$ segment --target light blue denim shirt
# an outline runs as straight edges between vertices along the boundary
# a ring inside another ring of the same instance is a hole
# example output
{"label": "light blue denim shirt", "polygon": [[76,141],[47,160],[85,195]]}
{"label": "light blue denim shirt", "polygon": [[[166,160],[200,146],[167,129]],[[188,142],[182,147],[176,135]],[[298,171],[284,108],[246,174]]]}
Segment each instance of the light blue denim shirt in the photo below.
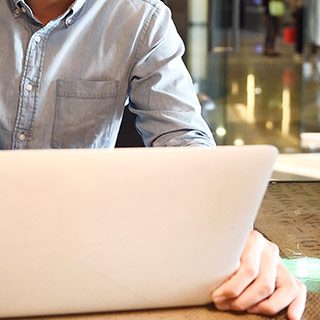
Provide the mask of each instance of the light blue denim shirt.
{"label": "light blue denim shirt", "polygon": [[201,110],[189,75],[181,59],[184,47],[171,19],[170,10],[159,0],[77,0],[63,15],[43,26],[23,0],[0,0],[0,149],[79,148],[105,148],[114,147],[119,129],[126,101],[131,101],[131,111],[137,115],[137,129],[141,134],[146,146],[181,146],[196,145],[213,146],[214,142],[210,130],[201,116]]}

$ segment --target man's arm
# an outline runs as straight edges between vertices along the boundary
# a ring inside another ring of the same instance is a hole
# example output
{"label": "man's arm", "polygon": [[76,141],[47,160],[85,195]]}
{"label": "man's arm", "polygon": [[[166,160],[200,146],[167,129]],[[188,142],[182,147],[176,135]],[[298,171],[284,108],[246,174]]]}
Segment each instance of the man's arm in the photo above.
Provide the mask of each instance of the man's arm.
{"label": "man's arm", "polygon": [[[131,84],[131,101],[137,106],[131,109],[137,116],[137,128],[142,133],[144,141],[147,146],[183,146],[194,145],[213,146],[214,144],[210,131],[201,116],[201,109],[192,85],[192,81],[181,59],[184,49],[182,41],[178,35],[171,19],[169,10],[159,3],[152,15],[141,39],[135,65],[132,71]],[[281,263],[277,247],[268,241],[258,232],[252,231],[249,237],[241,259],[241,266],[234,275],[212,294],[212,298],[218,308],[224,310],[246,311],[260,314],[273,315],[289,306],[288,315],[290,320],[300,319],[305,308],[306,288],[288,272]]]}
{"label": "man's arm", "polygon": [[159,1],[150,16],[140,40],[135,64],[131,74],[130,91],[130,98],[134,105],[129,109],[137,115],[137,129],[141,133],[146,146],[187,146],[191,145],[208,146],[214,146],[214,141],[211,133],[201,114],[201,107],[199,103],[189,74],[181,58],[184,52],[184,45],[172,21],[170,10]]}

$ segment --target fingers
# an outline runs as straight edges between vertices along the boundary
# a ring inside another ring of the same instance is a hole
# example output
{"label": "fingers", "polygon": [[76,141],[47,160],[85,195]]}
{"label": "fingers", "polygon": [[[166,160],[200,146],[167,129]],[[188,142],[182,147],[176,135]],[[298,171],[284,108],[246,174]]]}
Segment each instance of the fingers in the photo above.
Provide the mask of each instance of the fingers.
{"label": "fingers", "polygon": [[255,306],[246,310],[250,313],[260,314],[268,316],[273,316],[289,306],[288,312],[288,316],[289,320],[301,320],[305,306],[306,296],[306,291],[305,286],[293,277],[285,268],[282,264],[278,264],[277,290],[267,299],[261,302]]}
{"label": "fingers", "polygon": [[260,268],[259,275],[255,281],[237,298],[233,300],[230,304],[230,309],[237,311],[244,311],[253,306],[259,303],[269,297],[275,291],[275,287],[277,275],[277,266],[279,259],[279,250],[277,246],[267,241],[268,250],[265,250],[262,255]]}
{"label": "fingers", "polygon": [[306,304],[307,290],[306,286],[300,282],[298,282],[298,285],[300,289],[300,292],[298,296],[294,302],[289,306],[288,311],[288,319],[291,320],[298,320],[302,319],[304,312],[305,306]]}
{"label": "fingers", "polygon": [[260,266],[261,256],[263,251],[264,243],[264,239],[261,234],[253,230],[250,234],[241,259],[241,263],[240,267],[236,273],[226,282],[216,290],[212,294],[212,299],[216,305],[223,302],[227,300],[236,298],[255,280],[258,275]]}

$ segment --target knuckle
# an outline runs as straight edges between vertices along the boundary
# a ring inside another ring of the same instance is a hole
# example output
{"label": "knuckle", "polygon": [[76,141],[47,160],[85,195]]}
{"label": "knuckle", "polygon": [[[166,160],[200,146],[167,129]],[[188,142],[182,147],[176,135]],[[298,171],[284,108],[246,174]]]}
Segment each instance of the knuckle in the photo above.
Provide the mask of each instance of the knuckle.
{"label": "knuckle", "polygon": [[279,256],[279,251],[280,253],[279,247],[275,244],[271,242],[269,243],[270,249],[274,256]]}
{"label": "knuckle", "polygon": [[244,266],[244,273],[251,279],[255,279],[258,275],[258,269],[253,266],[248,264]]}
{"label": "knuckle", "polygon": [[225,294],[226,297],[230,299],[235,298],[239,296],[241,292],[236,288],[228,288],[230,289],[226,289]]}
{"label": "knuckle", "polygon": [[275,288],[275,284],[269,283],[265,283],[261,285],[260,291],[260,295],[264,297],[268,297],[274,292]]}
{"label": "knuckle", "polygon": [[289,285],[291,288],[292,292],[296,292],[295,293],[299,292],[301,288],[299,282],[298,284],[298,280],[297,280],[292,276],[291,276],[289,281]]}
{"label": "knuckle", "polygon": [[286,271],[286,274],[284,278],[285,282],[285,286],[291,288],[291,290],[297,290],[299,287],[299,281],[288,271]]}
{"label": "knuckle", "polygon": [[305,296],[307,293],[307,286],[299,280],[296,281],[298,288],[299,292],[303,293]]}

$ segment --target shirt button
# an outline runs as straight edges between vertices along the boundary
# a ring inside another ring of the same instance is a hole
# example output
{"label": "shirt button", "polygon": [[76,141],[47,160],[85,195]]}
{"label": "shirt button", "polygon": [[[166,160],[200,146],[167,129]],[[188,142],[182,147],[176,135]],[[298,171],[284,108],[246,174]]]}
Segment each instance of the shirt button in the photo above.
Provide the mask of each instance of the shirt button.
{"label": "shirt button", "polygon": [[71,25],[72,23],[72,18],[68,18],[66,21],[67,26]]}
{"label": "shirt button", "polygon": [[42,39],[41,38],[39,35],[36,35],[34,38],[34,40],[38,43],[40,43]]}
{"label": "shirt button", "polygon": [[26,13],[27,9],[26,11],[26,8],[22,7],[21,9],[22,13]]}
{"label": "shirt button", "polygon": [[26,88],[26,90],[30,92],[31,90],[32,92],[33,86],[31,84],[27,84],[25,88]]}
{"label": "shirt button", "polygon": [[18,138],[21,142],[25,141],[26,139],[26,135],[23,133],[21,133]]}
{"label": "shirt button", "polygon": [[14,11],[16,15],[20,15],[21,13],[21,9],[20,8],[16,8]]}

